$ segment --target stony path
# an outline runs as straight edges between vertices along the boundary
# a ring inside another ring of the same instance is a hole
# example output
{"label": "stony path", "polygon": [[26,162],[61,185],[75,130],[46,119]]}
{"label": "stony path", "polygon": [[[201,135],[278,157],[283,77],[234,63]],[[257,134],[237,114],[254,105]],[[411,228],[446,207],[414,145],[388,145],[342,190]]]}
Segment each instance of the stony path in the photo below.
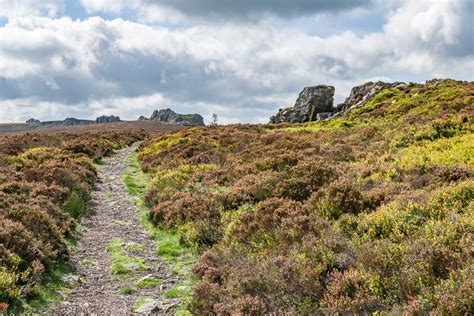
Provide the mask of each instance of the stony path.
{"label": "stony path", "polygon": [[[82,238],[79,243],[79,250],[73,253],[71,260],[75,270],[74,274],[81,278],[80,284],[67,294],[66,299],[52,310],[53,315],[128,315],[133,314],[133,306],[136,301],[143,301],[145,297],[149,298],[139,313],[146,314],[171,314],[176,301],[161,298],[164,290],[171,288],[178,281],[172,274],[168,265],[161,261],[155,251],[156,246],[154,241],[149,238],[140,223],[137,207],[133,198],[128,193],[123,182],[122,177],[127,168],[127,157],[131,154],[132,148],[126,148],[119,151],[112,157],[104,159],[99,172],[96,188],[92,194],[91,213],[83,222],[84,229]],[[112,258],[109,247],[112,242],[121,253],[121,261],[126,256],[124,262],[119,262],[122,273],[118,275],[112,275]],[[148,287],[138,286],[136,281],[140,279],[145,280],[159,280],[159,284],[154,284]],[[120,290],[127,286],[131,287],[136,291],[130,294],[121,294]],[[143,261],[144,265],[127,262],[127,257]]]}

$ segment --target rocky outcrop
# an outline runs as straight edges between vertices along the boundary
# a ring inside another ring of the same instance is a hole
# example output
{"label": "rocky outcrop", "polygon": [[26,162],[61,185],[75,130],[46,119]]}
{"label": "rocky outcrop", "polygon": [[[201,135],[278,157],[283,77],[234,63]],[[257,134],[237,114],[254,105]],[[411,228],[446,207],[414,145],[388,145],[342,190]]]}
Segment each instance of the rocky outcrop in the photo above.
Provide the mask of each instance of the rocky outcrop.
{"label": "rocky outcrop", "polygon": [[[94,124],[95,122],[90,120],[86,120],[73,118],[66,118],[64,121],[60,122],[59,121],[59,126],[68,126],[81,125],[85,125]],[[43,124],[46,124],[50,122],[48,122],[43,122]],[[54,121],[53,123],[55,123]]]}
{"label": "rocky outcrop", "polygon": [[198,114],[179,114],[175,112],[168,108],[169,109],[155,110],[149,119],[153,121],[157,121],[168,124],[184,125],[191,126],[204,126],[204,120],[202,116]]}
{"label": "rocky outcrop", "polygon": [[301,91],[293,107],[282,109],[280,109],[276,115],[270,118],[270,123],[279,123],[283,122],[294,123],[299,123],[318,120],[323,112],[325,117],[329,113],[333,112],[333,99],[335,90],[334,87],[325,85],[317,85],[319,86],[306,87]]}
{"label": "rocky outcrop", "polygon": [[138,119],[138,121],[146,121],[150,120],[150,119],[142,115],[142,117],[141,115]]}
{"label": "rocky outcrop", "polygon": [[36,119],[32,118],[28,120],[27,119],[26,124],[30,125],[34,125],[36,126],[41,125],[41,121],[40,121]]}
{"label": "rocky outcrop", "polygon": [[96,119],[96,123],[99,124],[110,123],[121,122],[121,121],[120,117],[112,115],[108,116],[102,115],[104,116],[97,117]]}
{"label": "rocky outcrop", "polygon": [[380,81],[375,82],[369,82],[353,87],[349,96],[344,102],[339,104],[334,109],[333,104],[334,87],[322,85],[304,88],[300,94],[294,106],[286,109],[280,109],[276,115],[270,118],[270,123],[301,123],[311,121],[323,120],[342,115],[346,111],[362,106],[381,91],[390,88],[396,88],[405,89],[409,84],[401,82],[388,83]]}
{"label": "rocky outcrop", "polygon": [[392,83],[388,83],[380,81],[375,82],[367,82],[361,85],[356,86],[351,89],[351,92],[348,98],[346,98],[344,102],[336,106],[336,112],[341,112],[345,111],[362,106],[374,96],[382,90],[398,86],[399,85],[404,85],[404,83],[398,82]]}

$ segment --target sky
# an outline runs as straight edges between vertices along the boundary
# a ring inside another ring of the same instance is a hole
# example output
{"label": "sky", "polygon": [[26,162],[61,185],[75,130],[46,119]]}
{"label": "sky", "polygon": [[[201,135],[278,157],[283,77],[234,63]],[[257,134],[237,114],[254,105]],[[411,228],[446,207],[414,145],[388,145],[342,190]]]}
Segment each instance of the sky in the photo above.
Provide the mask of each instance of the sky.
{"label": "sky", "polygon": [[325,84],[336,87],[335,102],[342,102],[353,86],[372,80],[418,82],[434,78],[449,78],[474,81],[474,0],[183,0],[0,0],[0,122],[22,122],[32,117],[42,120],[62,119],[69,117],[92,119],[101,115],[118,115],[123,119],[136,119],[141,115],[149,116],[155,109],[170,108],[179,113],[200,113],[208,123],[214,112],[220,123],[265,123],[278,109],[292,105],[300,91],[306,86]]}

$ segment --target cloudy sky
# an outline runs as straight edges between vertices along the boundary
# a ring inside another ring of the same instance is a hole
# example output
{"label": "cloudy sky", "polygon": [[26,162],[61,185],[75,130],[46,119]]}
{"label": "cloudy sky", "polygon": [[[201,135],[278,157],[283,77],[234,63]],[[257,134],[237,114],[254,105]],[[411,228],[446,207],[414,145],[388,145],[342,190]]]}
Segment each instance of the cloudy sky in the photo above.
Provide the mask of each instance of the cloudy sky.
{"label": "cloudy sky", "polygon": [[435,77],[448,77],[474,81],[474,12],[472,0],[180,0],[0,0],[0,122],[19,122],[33,117],[43,120],[69,117],[92,118],[104,114],[118,114],[123,119],[135,119],[141,115],[149,116],[153,110],[168,107],[183,113],[201,113],[208,122],[213,112],[217,114],[221,123],[244,122],[263,123],[280,108],[291,105],[302,88],[309,85],[328,84],[336,87],[336,102],[343,101],[352,86],[371,80],[420,82]]}

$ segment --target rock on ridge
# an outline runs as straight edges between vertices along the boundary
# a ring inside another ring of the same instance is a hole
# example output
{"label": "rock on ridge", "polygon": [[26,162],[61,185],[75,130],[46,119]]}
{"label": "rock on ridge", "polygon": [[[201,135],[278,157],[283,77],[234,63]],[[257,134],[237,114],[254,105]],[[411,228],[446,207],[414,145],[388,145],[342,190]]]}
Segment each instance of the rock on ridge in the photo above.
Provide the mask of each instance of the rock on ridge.
{"label": "rock on ridge", "polygon": [[353,87],[348,98],[346,98],[344,102],[337,105],[336,108],[336,112],[341,112],[345,111],[362,106],[368,101],[382,90],[398,86],[399,85],[405,85],[401,82],[389,83],[378,81],[376,82],[367,82],[363,84]]}
{"label": "rock on ridge", "polygon": [[304,88],[300,93],[293,107],[280,109],[276,115],[270,118],[270,123],[299,123],[329,119],[334,116],[339,116],[349,110],[362,106],[381,91],[389,88],[406,86],[407,84],[400,82],[389,83],[379,81],[375,82],[369,82],[353,87],[349,96],[344,102],[339,104],[334,109],[333,105],[334,87],[325,85],[321,85]]}
{"label": "rock on ridge", "polygon": [[104,115],[96,118],[96,122],[97,124],[110,123],[121,122],[121,121],[120,117],[112,115],[108,116]]}
{"label": "rock on ridge", "polygon": [[325,85],[319,85],[317,86],[305,87],[300,93],[293,107],[282,109],[274,116],[270,118],[270,123],[282,123],[280,122],[297,123],[317,120],[321,113],[329,113],[333,111],[333,99],[335,90],[334,87]]}
{"label": "rock on ridge", "polygon": [[179,114],[175,112],[168,108],[169,109],[155,110],[149,119],[153,121],[157,121],[168,124],[184,125],[195,126],[205,126],[203,117],[198,114]]}

